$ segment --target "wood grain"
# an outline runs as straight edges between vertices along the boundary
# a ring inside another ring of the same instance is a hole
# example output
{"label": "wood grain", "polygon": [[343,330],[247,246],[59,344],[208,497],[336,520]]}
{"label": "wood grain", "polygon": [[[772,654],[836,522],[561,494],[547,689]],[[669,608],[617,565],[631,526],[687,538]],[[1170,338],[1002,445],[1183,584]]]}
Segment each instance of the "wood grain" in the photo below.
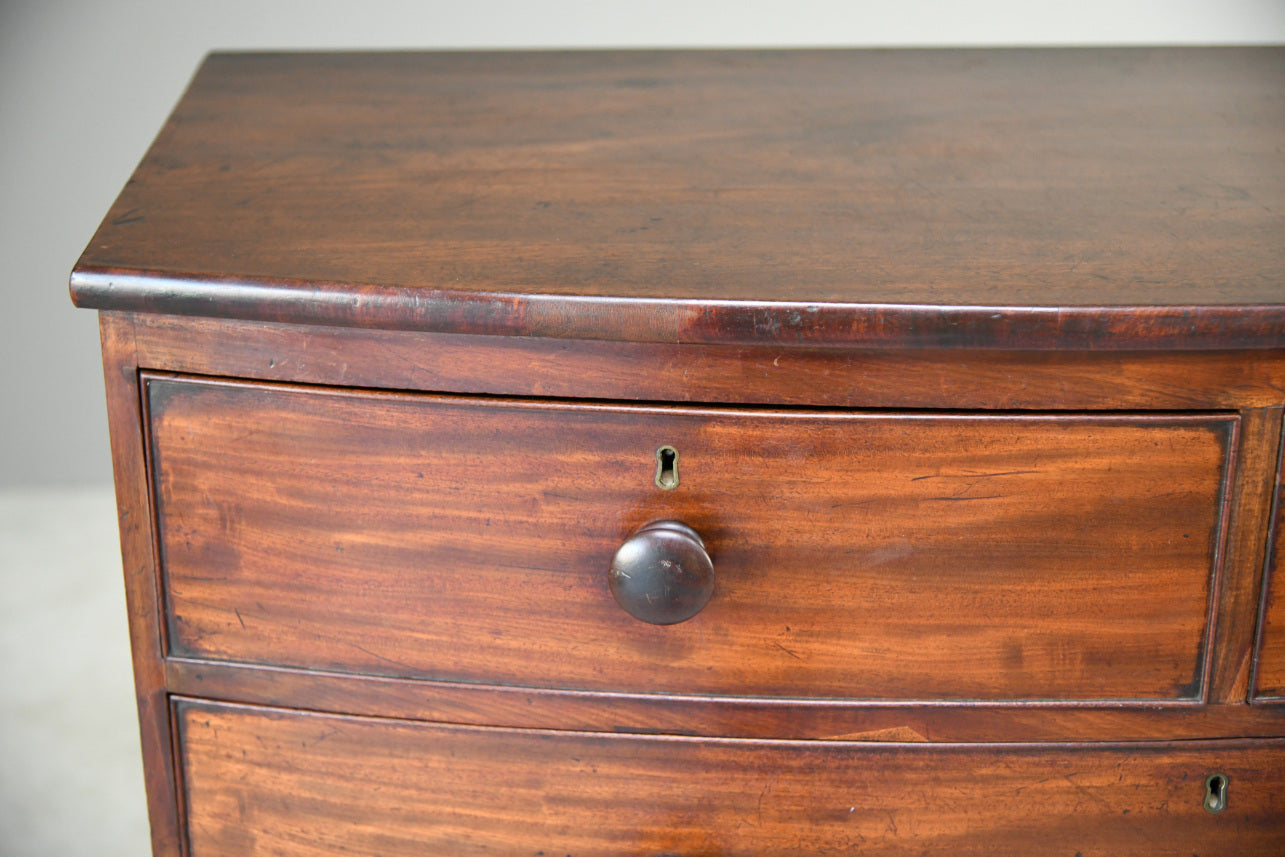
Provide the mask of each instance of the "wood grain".
{"label": "wood grain", "polygon": [[892,351],[756,346],[678,345],[450,334],[289,325],[139,314],[134,319],[140,359],[144,367],[197,374],[360,387],[545,397],[857,408],[909,408],[1063,410],[1206,410],[1253,408],[1285,404],[1285,352],[1150,353],[1146,352]]}
{"label": "wood grain", "polygon": [[[1285,741],[1115,745],[981,745],[823,744],[641,737],[486,729],[307,714],[184,702],[178,712],[190,812],[187,829],[192,857],[367,855],[477,854],[684,855],[910,854],[1021,855],[1056,852],[1091,857],[1187,854],[1277,855],[1285,845]],[[1230,777],[1227,810],[1213,815],[1202,808],[1204,780],[1215,772]]]}
{"label": "wood grain", "polygon": [[[626,51],[211,55],[71,273],[72,300],[99,309],[145,772],[155,857],[477,854],[590,855],[979,854],[1279,854],[1285,851],[1285,514],[1279,470],[1285,362],[1285,47],[1263,48],[879,51]],[[714,561],[714,596],[697,616],[668,628],[636,622],[610,596],[606,567],[623,538],[657,518],[693,525]],[[681,451],[681,484],[664,492],[652,482],[661,443]],[[1229,809],[1214,816],[1201,807],[1205,776],[1230,775]]]}
{"label": "wood grain", "polygon": [[[171,648],[174,655],[442,680],[636,692],[891,699],[1158,699],[1201,697],[1208,616],[1234,416],[948,416],[662,408],[463,399],[149,377],[147,395]],[[683,520],[699,531],[715,561],[715,595],[696,619],[665,629],[640,623],[621,610],[607,591],[606,568],[620,542],[643,523],[664,518]],[[682,455],[682,484],[672,492],[654,486],[655,449],[671,443]]]}
{"label": "wood grain", "polygon": [[1285,347],[1285,121],[1285,48],[1068,50],[620,52],[212,55],[86,249],[71,278],[74,300],[87,307],[334,325],[633,341],[891,347],[1238,349]]}
{"label": "wood grain", "polygon": [[1276,463],[1271,522],[1266,553],[1266,567],[1258,634],[1253,693],[1258,700],[1278,704],[1285,703],[1285,580],[1285,472],[1281,467],[1285,460],[1285,439]]}
{"label": "wood grain", "polygon": [[718,737],[827,740],[967,742],[1081,742],[1213,739],[1285,735],[1285,706],[1159,701],[1148,705],[1092,702],[1002,702],[948,701],[903,703],[820,699],[783,699],[568,691],[474,683],[437,682],[305,669],[227,663],[172,656],[165,663],[170,691],[180,695],[314,711],[516,728]]}
{"label": "wood grain", "polygon": [[132,318],[111,313],[101,313],[100,326],[108,416],[133,667],[153,857],[180,857],[180,832],[177,779],[175,771],[166,677],[162,657],[162,621],[149,480],[143,440],[141,405]]}
{"label": "wood grain", "polygon": [[1208,699],[1229,702],[1242,702],[1248,699],[1254,658],[1254,638],[1255,622],[1251,621],[1261,600],[1264,568],[1268,546],[1263,534],[1269,525],[1277,481],[1276,469],[1281,452],[1281,408],[1242,412],[1238,428],[1235,474],[1232,487],[1228,493],[1229,519],[1225,542],[1219,551],[1224,555],[1214,610],[1215,639],[1211,661]]}

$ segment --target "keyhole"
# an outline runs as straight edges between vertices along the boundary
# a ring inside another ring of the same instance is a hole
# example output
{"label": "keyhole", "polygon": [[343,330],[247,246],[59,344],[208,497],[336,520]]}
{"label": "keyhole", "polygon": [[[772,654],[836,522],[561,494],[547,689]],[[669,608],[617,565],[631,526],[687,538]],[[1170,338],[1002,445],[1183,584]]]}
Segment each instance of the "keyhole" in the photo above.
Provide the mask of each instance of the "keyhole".
{"label": "keyhole", "polygon": [[1218,813],[1227,807],[1227,790],[1229,779],[1226,774],[1212,774],[1205,780],[1205,796],[1203,804],[1205,809],[1212,813]]}
{"label": "keyhole", "polygon": [[666,445],[656,450],[657,468],[655,483],[658,487],[664,490],[671,490],[677,487],[679,483],[678,466],[678,452],[674,447]]}

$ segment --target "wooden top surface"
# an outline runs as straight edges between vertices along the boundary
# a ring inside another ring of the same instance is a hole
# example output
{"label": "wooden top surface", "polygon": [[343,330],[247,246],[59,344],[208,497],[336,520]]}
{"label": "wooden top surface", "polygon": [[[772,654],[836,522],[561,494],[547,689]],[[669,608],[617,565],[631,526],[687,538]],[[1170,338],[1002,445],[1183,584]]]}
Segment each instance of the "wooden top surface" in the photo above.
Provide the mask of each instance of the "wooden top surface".
{"label": "wooden top surface", "polygon": [[72,296],[80,306],[324,324],[632,340],[1022,348],[1285,348],[1285,48],[1164,49],[228,54],[210,56],[72,272]]}

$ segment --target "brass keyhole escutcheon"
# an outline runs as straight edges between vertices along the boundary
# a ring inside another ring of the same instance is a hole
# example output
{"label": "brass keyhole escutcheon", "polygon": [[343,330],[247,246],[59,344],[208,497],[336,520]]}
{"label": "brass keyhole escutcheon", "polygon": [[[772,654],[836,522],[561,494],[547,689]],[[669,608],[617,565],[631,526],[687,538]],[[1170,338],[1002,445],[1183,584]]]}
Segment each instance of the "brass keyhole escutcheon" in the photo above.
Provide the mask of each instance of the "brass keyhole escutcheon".
{"label": "brass keyhole escutcheon", "polygon": [[1229,778],[1226,774],[1213,774],[1206,778],[1205,785],[1205,795],[1203,803],[1204,809],[1211,813],[1218,813],[1225,809],[1227,804],[1227,794]]}
{"label": "brass keyhole escutcheon", "polygon": [[663,490],[672,490],[679,485],[678,462],[678,452],[673,446],[665,445],[658,448],[656,452],[657,466],[655,484]]}

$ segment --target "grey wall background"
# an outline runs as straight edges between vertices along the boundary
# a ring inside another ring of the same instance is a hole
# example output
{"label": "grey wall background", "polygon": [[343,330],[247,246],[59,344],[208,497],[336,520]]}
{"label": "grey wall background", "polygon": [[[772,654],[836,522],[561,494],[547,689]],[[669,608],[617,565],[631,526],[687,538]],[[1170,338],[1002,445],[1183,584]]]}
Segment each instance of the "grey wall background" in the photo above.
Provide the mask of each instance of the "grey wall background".
{"label": "grey wall background", "polygon": [[496,0],[363,0],[261,0],[212,3],[154,0],[40,2],[36,0],[0,0],[0,403],[0,486],[108,484],[110,469],[94,314],[71,309],[66,292],[67,272],[205,53],[214,48],[670,46],[800,45],[1228,44],[1285,42],[1285,0],[1082,0],[1034,4],[1026,0],[901,0],[897,2],[670,0],[643,2]]}

